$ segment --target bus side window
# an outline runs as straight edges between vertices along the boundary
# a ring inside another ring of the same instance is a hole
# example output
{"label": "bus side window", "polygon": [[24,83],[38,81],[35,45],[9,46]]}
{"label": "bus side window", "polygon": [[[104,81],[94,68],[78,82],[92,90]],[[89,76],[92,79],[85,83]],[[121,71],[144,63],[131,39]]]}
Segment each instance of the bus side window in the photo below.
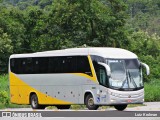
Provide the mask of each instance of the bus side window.
{"label": "bus side window", "polygon": [[38,63],[39,68],[39,72],[37,73],[47,73],[48,69],[48,64],[49,58],[47,57],[41,57],[43,58],[39,58]]}
{"label": "bus side window", "polygon": [[104,85],[105,87],[106,85],[106,71],[104,67],[105,66],[99,66],[99,78],[100,84]]}
{"label": "bus side window", "polygon": [[49,60],[48,73],[55,73],[55,63],[54,60],[55,62],[55,57],[50,57]]}
{"label": "bus side window", "polygon": [[29,60],[28,58],[27,65],[29,66],[28,70],[28,74],[32,74],[47,73],[48,71],[48,62],[49,64],[48,60],[49,61],[48,57],[35,57],[37,58],[32,58],[32,60]]}
{"label": "bus side window", "polygon": [[[10,60],[10,66],[11,72],[18,74],[24,74],[25,73],[25,69],[26,69],[23,63],[25,63],[24,60],[26,59],[22,58],[14,58]],[[22,68],[23,68],[23,69],[22,70]]]}
{"label": "bus side window", "polygon": [[33,72],[33,63],[32,58],[26,58],[25,63],[26,61],[25,70],[25,74],[32,74]]}
{"label": "bus side window", "polygon": [[106,70],[104,66],[100,65],[95,61],[93,61],[93,63],[95,70],[97,78],[100,84],[104,86],[108,86],[108,76],[107,78]]}
{"label": "bus side window", "polygon": [[40,58],[32,58],[33,60],[33,72],[34,74],[38,74],[39,72],[40,64],[39,66],[40,62]]}
{"label": "bus side window", "polygon": [[26,68],[27,64],[26,66],[27,62],[27,59],[23,58],[17,59],[18,61],[17,60],[18,64],[17,68],[18,66],[17,70],[18,68],[18,73],[21,74],[26,74]]}
{"label": "bus side window", "polygon": [[63,73],[75,73],[77,70],[76,62],[77,64],[76,57],[74,56],[68,56],[64,58],[63,69]]}
{"label": "bus side window", "polygon": [[63,57],[56,57],[54,62],[55,72],[56,73],[63,73],[63,65],[65,62],[63,59]]}
{"label": "bus side window", "polygon": [[84,73],[89,75],[92,76],[92,74],[90,66],[88,59],[88,57],[86,56],[77,56],[77,72],[80,73]]}
{"label": "bus side window", "polygon": [[15,59],[10,59],[10,66],[11,72],[15,73]]}

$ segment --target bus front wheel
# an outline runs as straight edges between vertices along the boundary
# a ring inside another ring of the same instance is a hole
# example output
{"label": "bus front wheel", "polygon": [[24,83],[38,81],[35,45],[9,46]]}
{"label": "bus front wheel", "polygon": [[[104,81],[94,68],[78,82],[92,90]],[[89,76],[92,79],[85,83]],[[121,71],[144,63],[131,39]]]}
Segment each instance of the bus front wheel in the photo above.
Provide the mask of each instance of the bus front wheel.
{"label": "bus front wheel", "polygon": [[87,108],[90,110],[96,110],[100,107],[99,106],[94,104],[94,100],[92,95],[90,94],[88,94],[85,99],[85,103]]}
{"label": "bus front wheel", "polygon": [[30,102],[32,109],[45,109],[45,106],[43,105],[39,105],[38,98],[36,94],[32,94],[30,98]]}
{"label": "bus front wheel", "polygon": [[123,105],[114,105],[115,109],[117,109],[119,111],[124,111],[122,110],[126,109],[127,105],[125,104]]}

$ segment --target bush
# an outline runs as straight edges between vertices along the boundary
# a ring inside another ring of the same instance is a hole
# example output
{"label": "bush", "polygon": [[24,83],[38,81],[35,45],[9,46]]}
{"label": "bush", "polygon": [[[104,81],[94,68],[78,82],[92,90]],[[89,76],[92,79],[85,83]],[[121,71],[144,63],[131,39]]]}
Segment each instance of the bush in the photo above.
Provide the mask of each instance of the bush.
{"label": "bush", "polygon": [[145,88],[144,86],[145,92],[145,102],[151,102],[156,101],[160,101],[160,91],[159,93],[160,89],[160,86],[159,88],[160,84],[160,80],[152,80],[151,82],[147,83],[145,83]]}
{"label": "bush", "polygon": [[0,75],[0,104],[4,106],[8,105],[9,103],[9,84],[8,75]]}
{"label": "bush", "polygon": [[0,92],[0,102],[3,104],[8,105],[9,103],[9,99],[7,91],[3,91],[5,90],[1,91]]}

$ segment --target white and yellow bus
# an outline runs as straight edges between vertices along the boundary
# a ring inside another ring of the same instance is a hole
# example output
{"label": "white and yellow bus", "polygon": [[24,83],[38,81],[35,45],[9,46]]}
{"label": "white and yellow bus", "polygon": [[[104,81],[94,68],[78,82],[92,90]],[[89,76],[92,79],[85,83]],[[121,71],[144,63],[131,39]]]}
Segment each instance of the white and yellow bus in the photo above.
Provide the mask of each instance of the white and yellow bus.
{"label": "white and yellow bus", "polygon": [[40,52],[29,54],[15,54],[10,56],[9,63],[10,94],[10,99],[12,103],[21,104],[30,104],[33,109],[44,109],[46,106],[51,105],[57,106],[58,109],[69,109],[71,104],[85,104],[88,109],[92,110],[96,110],[100,106],[105,105],[114,106],[118,110],[124,110],[128,104],[140,103],[140,104],[144,102],[144,87],[142,75],[142,66],[146,67],[147,75],[149,74],[149,67],[145,63],[141,63],[138,59],[137,55],[129,51],[123,49],[117,48],[110,48],[102,47],[100,48],[76,48],[60,50]]}

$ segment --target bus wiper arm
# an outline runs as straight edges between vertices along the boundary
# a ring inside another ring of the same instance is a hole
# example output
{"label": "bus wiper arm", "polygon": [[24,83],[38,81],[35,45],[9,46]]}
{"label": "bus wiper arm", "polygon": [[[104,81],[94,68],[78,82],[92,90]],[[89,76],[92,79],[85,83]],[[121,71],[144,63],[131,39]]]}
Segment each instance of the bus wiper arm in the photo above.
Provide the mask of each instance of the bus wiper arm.
{"label": "bus wiper arm", "polygon": [[129,71],[128,69],[128,71],[129,77],[133,84],[136,89],[137,87],[137,86],[134,80]]}
{"label": "bus wiper arm", "polygon": [[129,83],[128,76],[128,72],[126,70],[126,78],[122,84],[122,88],[121,86],[122,89],[124,85],[127,80],[128,86],[129,89]]}

